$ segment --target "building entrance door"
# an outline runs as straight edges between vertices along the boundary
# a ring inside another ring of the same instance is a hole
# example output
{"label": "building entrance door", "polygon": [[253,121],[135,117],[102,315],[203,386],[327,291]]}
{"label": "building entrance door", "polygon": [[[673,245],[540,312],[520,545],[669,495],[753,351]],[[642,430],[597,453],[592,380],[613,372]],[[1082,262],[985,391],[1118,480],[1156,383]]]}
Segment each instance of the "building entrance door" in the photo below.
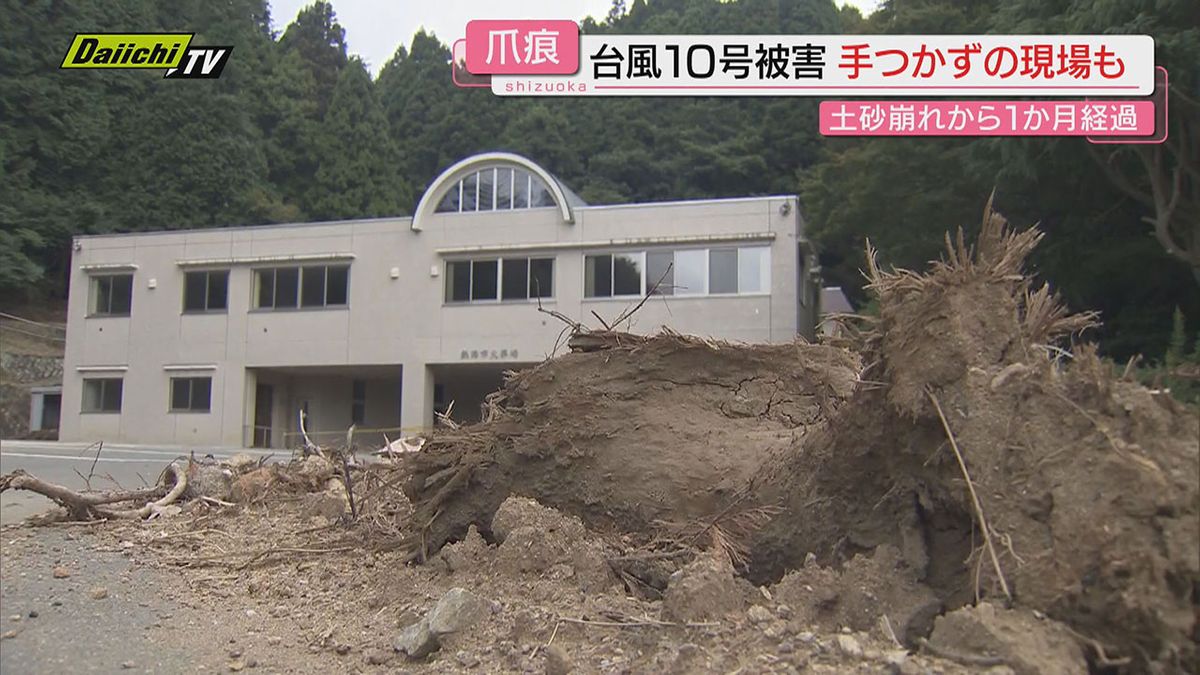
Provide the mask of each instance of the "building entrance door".
{"label": "building entrance door", "polygon": [[264,448],[271,448],[273,396],[273,385],[258,383],[256,387],[254,421],[253,447]]}

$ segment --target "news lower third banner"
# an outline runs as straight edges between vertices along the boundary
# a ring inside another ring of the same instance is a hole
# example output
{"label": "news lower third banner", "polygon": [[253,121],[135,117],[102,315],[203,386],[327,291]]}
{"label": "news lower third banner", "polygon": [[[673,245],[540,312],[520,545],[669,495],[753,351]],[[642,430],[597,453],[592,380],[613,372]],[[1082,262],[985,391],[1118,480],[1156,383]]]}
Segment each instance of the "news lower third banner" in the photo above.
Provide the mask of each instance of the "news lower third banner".
{"label": "news lower third banner", "polygon": [[[1153,37],[1146,35],[581,35],[575,22],[560,20],[479,20],[468,23],[465,39],[454,45],[453,79],[461,87],[487,87],[498,96],[756,96],[863,97],[872,100],[826,100],[819,104],[822,135],[1006,136],[1078,136],[1112,138],[1124,142],[1153,142],[1164,129],[1166,72],[1156,73]],[[944,100],[961,96],[984,100]]]}
{"label": "news lower third banner", "polygon": [[[1146,35],[1060,36],[873,36],[721,35],[645,36],[623,35],[583,36],[565,52],[579,60],[574,71],[562,72],[573,64],[565,57],[552,63],[549,36],[509,28],[509,43],[519,48],[506,50],[495,33],[467,43],[467,67],[485,67],[504,58],[507,69],[491,73],[491,91],[498,95],[695,96],[699,95],[790,96],[1149,96],[1154,90],[1154,41]],[[525,49],[541,40],[541,50]]]}

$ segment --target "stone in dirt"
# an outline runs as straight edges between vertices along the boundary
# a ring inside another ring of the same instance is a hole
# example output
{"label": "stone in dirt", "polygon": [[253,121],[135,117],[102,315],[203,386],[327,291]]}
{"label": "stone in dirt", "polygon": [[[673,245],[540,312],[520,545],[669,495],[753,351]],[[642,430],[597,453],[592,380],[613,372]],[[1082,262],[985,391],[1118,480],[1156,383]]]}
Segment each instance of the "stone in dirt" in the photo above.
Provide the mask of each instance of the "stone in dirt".
{"label": "stone in dirt", "polygon": [[459,632],[479,622],[492,612],[492,603],[463,588],[456,587],[447,592],[427,615],[429,629],[435,637],[440,637]]}
{"label": "stone in dirt", "polygon": [[366,651],[365,655],[365,659],[369,665],[385,665],[391,661],[393,654],[383,650],[374,649]]}
{"label": "stone in dirt", "polygon": [[567,675],[573,671],[573,665],[569,657],[563,649],[557,645],[551,645],[545,649],[545,675]]}
{"label": "stone in dirt", "polygon": [[264,466],[238,476],[231,486],[230,500],[236,503],[251,503],[263,497],[275,480],[276,470],[270,466]]}
{"label": "stone in dirt", "polygon": [[774,588],[774,595],[796,611],[800,619],[806,622],[848,627],[860,631],[869,631],[877,628],[882,622],[881,616],[887,617],[887,622],[898,639],[910,645],[916,645],[915,640],[928,634],[932,627],[934,618],[941,610],[942,604],[930,588],[917,580],[916,572],[909,567],[898,548],[888,545],[878,546],[872,556],[857,555],[840,570],[818,566],[815,562],[788,573]]}
{"label": "stone in dirt", "polygon": [[853,658],[861,658],[864,654],[862,646],[856,638],[850,635],[841,634],[836,637],[836,641],[839,651],[846,656]]}
{"label": "stone in dirt", "polygon": [[949,613],[936,619],[930,645],[949,654],[994,657],[998,663],[1009,666],[1018,675],[1085,675],[1088,671],[1087,663],[1078,644],[1066,627],[1051,619],[1038,619],[1030,611],[1017,609],[1009,610],[998,608],[988,603],[983,603],[975,607],[966,607]]}
{"label": "stone in dirt", "polygon": [[303,498],[301,510],[301,518],[307,520],[315,518],[320,518],[330,524],[340,519],[345,511],[346,502],[340,497],[326,492],[308,493]]}
{"label": "stone in dirt", "polygon": [[760,605],[753,605],[747,612],[747,617],[750,622],[754,624],[760,624],[772,621],[774,617],[768,609]]}
{"label": "stone in dirt", "polygon": [[501,504],[492,523],[492,533],[502,541],[497,553],[497,559],[502,568],[520,572],[546,574],[554,567],[568,565],[572,574],[582,591],[589,593],[603,591],[615,585],[616,580],[608,566],[603,544],[592,538],[578,517],[569,516],[525,498],[510,497]]}
{"label": "stone in dirt", "polygon": [[471,525],[465,537],[460,541],[447,546],[438,554],[451,572],[464,571],[472,569],[484,563],[488,560],[492,552],[475,525]]}
{"label": "stone in dirt", "polygon": [[62,579],[70,577],[70,571],[65,567],[59,566],[54,568],[52,573],[53,577],[58,579]]}
{"label": "stone in dirt", "polygon": [[306,483],[310,490],[316,490],[323,489],[327,480],[334,475],[334,467],[328,460],[316,455],[309,455],[302,462],[296,474]]}
{"label": "stone in dirt", "polygon": [[734,571],[728,557],[722,553],[710,551],[700,556],[673,575],[665,594],[662,609],[664,618],[681,623],[718,619],[732,612],[741,610],[744,605],[744,597],[735,581]]}
{"label": "stone in dirt", "polygon": [[95,600],[100,600],[104,599],[108,597],[108,590],[104,587],[96,587],[91,589],[89,593],[90,597]]}
{"label": "stone in dirt", "polygon": [[421,620],[405,629],[394,641],[393,646],[395,651],[405,653],[409,658],[416,659],[422,658],[436,651],[440,646],[436,636],[431,632],[428,618],[422,618]]}

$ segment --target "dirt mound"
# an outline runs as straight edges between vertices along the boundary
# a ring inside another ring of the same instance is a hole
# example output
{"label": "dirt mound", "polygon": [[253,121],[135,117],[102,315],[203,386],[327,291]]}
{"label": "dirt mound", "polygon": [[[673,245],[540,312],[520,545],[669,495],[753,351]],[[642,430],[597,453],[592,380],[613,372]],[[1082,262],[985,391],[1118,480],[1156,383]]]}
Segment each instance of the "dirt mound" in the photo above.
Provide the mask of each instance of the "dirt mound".
{"label": "dirt mound", "polygon": [[743,346],[667,334],[646,338],[631,336],[627,342],[602,351],[568,354],[513,376],[492,400],[490,419],[479,425],[436,435],[413,460],[406,492],[417,508],[417,523],[428,523],[424,538],[426,550],[436,550],[443,542],[462,537],[470,523],[476,525],[485,538],[492,539],[492,516],[510,494],[529,496],[548,506],[579,516],[587,526],[600,530],[649,531],[659,520],[696,518],[721,511],[744,488],[768,453],[792,447],[811,427],[827,417],[853,391],[858,364],[852,354],[832,347],[806,344]]}
{"label": "dirt mound", "polygon": [[1122,380],[1086,346],[1072,354],[1053,345],[1055,338],[1085,326],[1091,317],[1069,317],[1044,288],[1033,290],[1020,272],[1023,259],[1041,237],[1035,230],[1012,234],[998,215],[988,213],[976,252],[959,241],[929,275],[871,270],[882,313],[874,337],[864,348],[864,362],[879,364],[862,376],[880,384],[860,389],[800,451],[780,456],[763,470],[768,476],[760,496],[785,500],[785,512],[767,527],[755,547],[759,574],[775,574],[798,565],[810,551],[827,564],[839,564],[855,551],[888,543],[901,548],[919,576],[952,608],[980,598],[994,598],[1043,611],[1077,630],[1095,664],[1104,665],[1116,652],[1147,667],[1152,662],[1167,668],[1196,665],[1196,604],[1200,579],[1197,493],[1199,444],[1196,416],[1169,398]]}
{"label": "dirt mound", "polygon": [[896,636],[912,647],[929,635],[934,613],[986,601],[1042,612],[1065,625],[1095,668],[1130,663],[1135,670],[1195,670],[1197,664],[1197,609],[1200,604],[1200,433],[1195,412],[1116,375],[1089,347],[1064,344],[1063,339],[1091,324],[1091,315],[1068,315],[1046,288],[1034,288],[1021,265],[1042,236],[1034,229],[1014,233],[989,206],[976,248],[948,240],[947,258],[922,273],[869,269],[881,312],[845,350],[826,345],[735,346],[676,336],[626,337],[599,351],[566,355],[514,377],[493,401],[489,422],[438,436],[414,460],[407,492],[415,506],[424,551],[461,536],[472,522],[490,539],[491,516],[509,494],[522,494],[580,518],[589,528],[724,550],[755,583],[778,581],[798,610],[819,621],[867,629],[873,612],[887,616]]}
{"label": "dirt mound", "polygon": [[798,617],[810,623],[829,626],[846,626],[859,631],[870,631],[882,627],[884,631],[907,644],[917,644],[917,639],[929,634],[935,618],[942,610],[942,602],[931,589],[917,580],[915,572],[903,560],[898,550],[890,546],[880,546],[872,556],[858,555],[839,570],[821,566],[812,561],[798,569],[790,572],[771,590],[774,597],[794,610]]}

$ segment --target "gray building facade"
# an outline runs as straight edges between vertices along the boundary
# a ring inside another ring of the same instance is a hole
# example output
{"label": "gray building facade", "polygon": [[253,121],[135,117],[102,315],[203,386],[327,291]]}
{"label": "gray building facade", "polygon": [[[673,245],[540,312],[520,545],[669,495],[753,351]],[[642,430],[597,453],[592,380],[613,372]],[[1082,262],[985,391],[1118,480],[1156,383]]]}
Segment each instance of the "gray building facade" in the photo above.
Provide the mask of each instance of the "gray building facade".
{"label": "gray building facade", "polygon": [[74,243],[62,395],[61,439],[222,446],[292,447],[300,442],[301,419],[314,442],[338,442],[350,425],[379,440],[417,433],[433,424],[435,411],[450,408],[455,421],[477,420],[483,396],[500,385],[503,371],[537,363],[551,354],[564,328],[538,304],[594,326],[593,312],[610,320],[657,286],[655,294],[622,329],[651,333],[666,324],[677,331],[746,342],[784,342],[814,334],[820,291],[815,255],[804,234],[796,197],[780,196],[600,206],[587,205],[551,174],[523,156],[488,152],[459,162],[434,179],[412,217],[77,237]]}

